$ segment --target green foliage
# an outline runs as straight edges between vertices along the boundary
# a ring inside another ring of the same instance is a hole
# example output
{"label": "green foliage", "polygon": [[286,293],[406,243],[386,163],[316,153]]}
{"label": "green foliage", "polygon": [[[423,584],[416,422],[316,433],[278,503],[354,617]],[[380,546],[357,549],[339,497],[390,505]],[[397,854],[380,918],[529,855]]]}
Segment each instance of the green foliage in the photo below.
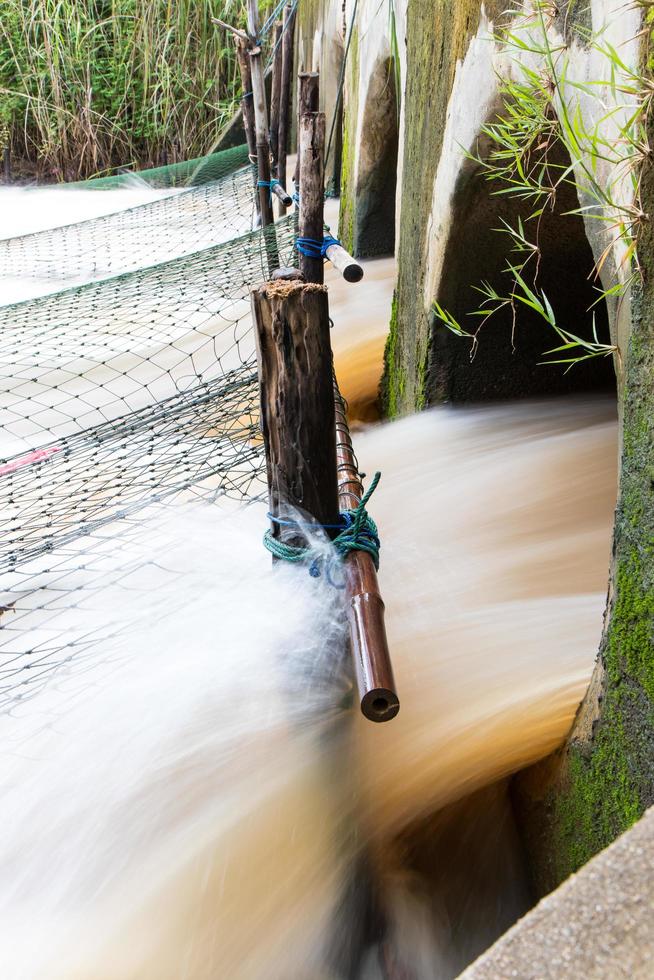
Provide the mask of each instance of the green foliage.
{"label": "green foliage", "polygon": [[211,150],[232,113],[240,86],[232,37],[211,23],[214,16],[244,25],[244,0],[36,0],[4,0],[0,31],[0,137],[10,146],[13,159],[39,175],[74,180],[135,163],[145,166],[201,155]]}
{"label": "green foliage", "polygon": [[[619,353],[613,345],[600,343],[594,329],[592,341],[581,338],[558,324],[548,298],[538,286],[540,255],[538,235],[541,215],[554,207],[559,189],[564,185],[572,186],[581,204],[570,213],[606,225],[609,242],[596,264],[597,279],[609,258],[613,264],[606,277],[613,281],[605,290],[598,289],[598,299],[617,296],[633,283],[639,272],[637,241],[642,223],[647,219],[640,202],[639,174],[650,151],[644,127],[654,94],[653,82],[628,66],[615,48],[600,35],[586,37],[587,46],[600,58],[607,73],[601,80],[577,81],[570,76],[568,43],[553,44],[549,31],[560,11],[550,0],[537,0],[530,15],[518,17],[511,30],[505,29],[494,40],[513,55],[513,72],[499,78],[503,106],[498,118],[481,129],[491,146],[488,156],[466,153],[496,187],[494,194],[508,195],[528,204],[532,212],[514,228],[507,223],[499,231],[509,236],[511,253],[519,257],[508,261],[505,271],[511,286],[501,296],[486,282],[477,287],[484,301],[467,315],[482,319],[474,331],[467,329],[436,303],[432,310],[437,319],[456,334],[471,339],[471,357],[475,354],[482,325],[502,308],[511,307],[515,321],[521,304],[535,311],[555,332],[564,343],[544,353],[551,362],[573,366],[587,359]],[[570,164],[555,163],[553,151],[559,144],[565,148]],[[589,105],[600,110],[590,125]],[[614,104],[604,111],[607,90]],[[554,359],[550,355],[563,353],[570,356]]]}

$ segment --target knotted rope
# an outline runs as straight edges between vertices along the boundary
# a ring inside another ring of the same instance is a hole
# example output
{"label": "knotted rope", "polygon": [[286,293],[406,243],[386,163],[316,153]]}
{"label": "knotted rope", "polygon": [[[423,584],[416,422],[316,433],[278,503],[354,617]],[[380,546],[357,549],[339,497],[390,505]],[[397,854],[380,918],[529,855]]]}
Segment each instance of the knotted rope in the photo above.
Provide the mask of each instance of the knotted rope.
{"label": "knotted rope", "polygon": [[279,185],[280,181],[276,178],[272,178],[268,181],[259,179],[257,181],[257,187],[265,187],[269,188],[270,192],[270,199],[272,202],[273,192],[273,188],[278,185]]}
{"label": "knotted rope", "polygon": [[[351,552],[358,551],[367,552],[372,558],[377,571],[379,567],[379,557],[381,546],[377,526],[366,510],[366,505],[379,483],[381,473],[377,471],[370,486],[355,509],[341,512],[341,522],[337,525],[303,524],[299,522],[279,519],[269,514],[269,518],[275,523],[282,526],[334,529],[341,528],[331,542],[336,552],[336,560],[343,561]],[[309,572],[312,577],[319,577],[321,573],[321,566],[325,559],[324,552],[314,545],[300,546],[290,545],[280,541],[268,529],[263,538],[264,547],[276,558],[292,563],[305,563],[309,565]],[[331,584],[335,584],[331,578],[328,560],[326,573]]]}
{"label": "knotted rope", "polygon": [[305,237],[298,237],[296,241],[296,247],[298,252],[307,257],[318,259],[327,257],[327,250],[334,245],[342,245],[339,240],[328,234],[321,240],[323,241]]}

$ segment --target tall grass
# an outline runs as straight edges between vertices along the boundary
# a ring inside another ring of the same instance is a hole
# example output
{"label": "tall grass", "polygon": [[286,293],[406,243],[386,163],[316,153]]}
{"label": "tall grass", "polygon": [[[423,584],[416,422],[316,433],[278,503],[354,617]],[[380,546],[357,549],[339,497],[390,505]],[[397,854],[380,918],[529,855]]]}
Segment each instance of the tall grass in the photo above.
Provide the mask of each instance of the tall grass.
{"label": "tall grass", "polygon": [[212,15],[244,25],[244,0],[3,0],[0,24],[0,142],[10,149],[12,160],[22,168],[51,179],[78,179],[130,164],[145,166],[200,155],[211,149],[232,112],[240,89],[232,39],[212,23]]}

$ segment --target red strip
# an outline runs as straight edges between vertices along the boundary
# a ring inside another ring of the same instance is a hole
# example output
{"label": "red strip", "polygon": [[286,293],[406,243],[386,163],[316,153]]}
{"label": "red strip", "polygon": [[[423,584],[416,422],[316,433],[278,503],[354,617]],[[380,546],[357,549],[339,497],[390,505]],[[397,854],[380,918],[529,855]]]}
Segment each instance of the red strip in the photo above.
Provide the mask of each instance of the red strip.
{"label": "red strip", "polygon": [[27,455],[15,460],[0,467],[0,476],[12,473],[23,466],[40,462],[48,458],[54,454],[60,451],[60,447],[49,447],[39,450],[35,450]]}

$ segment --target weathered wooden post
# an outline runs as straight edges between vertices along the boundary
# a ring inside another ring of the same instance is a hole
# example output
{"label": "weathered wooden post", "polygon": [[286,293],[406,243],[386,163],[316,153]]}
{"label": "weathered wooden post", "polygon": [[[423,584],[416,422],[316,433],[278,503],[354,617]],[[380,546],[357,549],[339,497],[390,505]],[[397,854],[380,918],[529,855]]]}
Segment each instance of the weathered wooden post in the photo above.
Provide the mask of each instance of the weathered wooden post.
{"label": "weathered wooden post", "polygon": [[277,159],[277,175],[282,186],[287,188],[287,161],[288,135],[290,115],[291,84],[293,65],[294,41],[294,30],[296,14],[296,7],[288,5],[284,8],[283,27],[281,80]]}
{"label": "weathered wooden post", "polygon": [[247,43],[242,37],[238,37],[236,43],[236,51],[240,74],[243,95],[241,101],[242,116],[249,156],[252,163],[256,163],[256,147],[253,100],[252,93],[252,82],[249,57],[247,51]]}
{"label": "weathered wooden post", "polygon": [[304,114],[319,111],[319,74],[315,72],[299,72],[298,77],[297,129],[297,149],[296,162],[293,180],[297,192],[299,192],[300,178],[300,157],[301,153],[300,142],[300,120]]}
{"label": "weathered wooden post", "polygon": [[[324,258],[318,251],[323,242],[324,232],[324,167],[325,117],[323,113],[308,111],[300,114],[298,133],[299,191],[299,237],[318,244],[307,249],[311,254],[300,253],[300,268],[307,281],[324,282]],[[348,282],[359,282],[365,271],[335,239],[330,245],[326,243],[325,256]],[[305,73],[300,79],[300,92],[301,104],[315,103],[317,96],[318,77],[316,73]]]}
{"label": "weathered wooden post", "polygon": [[296,271],[295,277],[268,282],[252,292],[252,307],[256,333],[261,405],[261,425],[265,442],[270,511],[274,518],[289,520],[289,524],[272,523],[272,535],[286,544],[302,546],[307,538],[293,522],[298,510],[306,521],[334,527],[338,525],[339,517],[336,459],[335,410],[331,377],[331,354],[327,292],[325,286],[304,282]]}
{"label": "weathered wooden post", "polygon": [[[282,545],[302,549],[307,539],[295,517],[297,512],[326,529],[333,539],[343,527],[339,512],[358,508],[364,495],[350,438],[343,401],[333,374],[327,291],[323,284],[323,258],[317,246],[300,255],[302,270],[282,270],[275,279],[251,293],[258,355],[262,428],[265,442],[272,534]],[[379,723],[394,718],[399,709],[384,626],[384,606],[378,587],[375,565],[369,553],[350,549],[345,560],[345,598],[361,709],[366,718]],[[299,236],[318,246],[323,240],[323,202],[325,115],[314,111],[302,113],[299,124],[300,182]]]}
{"label": "weathered wooden post", "polygon": [[[325,117],[324,113],[313,112],[303,114],[299,120],[298,150],[300,158],[300,170],[299,237],[309,241],[322,243],[324,226],[324,163]],[[324,279],[324,259],[320,254],[316,255],[299,253],[300,269],[306,280],[313,283],[322,283]]]}

